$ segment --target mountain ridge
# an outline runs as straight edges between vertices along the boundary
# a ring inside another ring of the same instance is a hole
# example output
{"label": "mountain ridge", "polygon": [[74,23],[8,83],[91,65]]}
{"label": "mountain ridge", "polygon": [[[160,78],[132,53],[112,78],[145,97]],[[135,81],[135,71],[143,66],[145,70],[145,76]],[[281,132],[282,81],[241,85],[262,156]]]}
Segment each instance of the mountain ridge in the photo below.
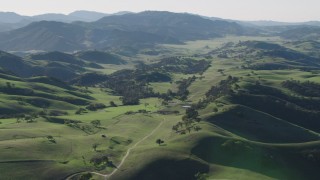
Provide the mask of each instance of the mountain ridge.
{"label": "mountain ridge", "polygon": [[73,51],[95,49],[104,50],[111,47],[120,47],[125,45],[138,46],[145,44],[150,45],[160,43],[175,44],[190,40],[197,40],[214,38],[218,37],[222,37],[229,34],[240,35],[250,35],[246,29],[236,23],[223,21],[213,21],[197,16],[184,13],[175,13],[159,11],[147,11],[139,13],[118,15],[104,17],[94,22],[81,22],[67,23],[52,21],[42,21],[32,23],[22,28],[11,31],[0,33],[0,49],[11,51],[24,51],[33,50],[56,51]]}

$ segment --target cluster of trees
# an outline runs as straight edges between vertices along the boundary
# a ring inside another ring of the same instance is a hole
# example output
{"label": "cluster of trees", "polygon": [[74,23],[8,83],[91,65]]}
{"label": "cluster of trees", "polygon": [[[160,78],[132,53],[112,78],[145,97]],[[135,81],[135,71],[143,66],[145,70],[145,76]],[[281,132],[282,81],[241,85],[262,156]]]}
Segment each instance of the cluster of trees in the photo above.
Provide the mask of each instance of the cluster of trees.
{"label": "cluster of trees", "polygon": [[221,97],[224,96],[234,93],[233,86],[234,84],[236,89],[237,89],[240,87],[235,83],[239,81],[239,78],[230,76],[227,76],[229,77],[225,80],[221,80],[217,86],[212,86],[210,90],[206,93],[206,98],[202,99],[199,100],[197,104],[193,105],[196,109],[200,109],[206,107],[208,103],[212,102]]}
{"label": "cluster of trees", "polygon": [[177,133],[184,134],[186,134],[186,132],[190,132],[189,133],[193,130],[197,131],[201,130],[200,126],[196,125],[202,120],[199,118],[199,114],[198,111],[194,108],[196,107],[191,107],[186,109],[186,114],[182,117],[182,121],[180,121],[175,125],[171,128]]}
{"label": "cluster of trees", "polygon": [[[48,111],[48,110],[44,108],[42,111],[38,112],[34,112],[27,114],[21,113],[23,114],[15,114],[14,117],[16,118],[16,122],[19,123],[22,121],[24,121],[28,123],[36,122],[36,119],[40,117],[47,119],[49,122],[52,119],[57,119],[53,117],[48,118],[50,117],[47,116],[56,116],[67,115],[68,113],[64,111],[56,110],[52,110]],[[64,122],[64,120],[61,120],[62,125]]]}
{"label": "cluster of trees", "polygon": [[206,97],[211,100],[214,100],[224,95],[226,95],[232,93],[233,93],[232,86],[234,83],[238,82],[239,79],[237,77],[227,76],[229,77],[225,80],[221,80],[218,85],[219,86],[212,86],[210,90],[206,93]]}
{"label": "cluster of trees", "polygon": [[122,101],[123,105],[136,105],[140,103],[140,99],[143,98],[151,97],[155,97],[158,95],[152,91],[154,90],[148,86],[148,82],[146,81],[138,81],[136,80],[137,76],[141,75],[139,70],[122,70],[116,72],[109,76],[108,80],[102,83],[100,86],[106,88],[112,89],[114,94],[121,96],[122,96],[120,100]]}
{"label": "cluster of trees", "polygon": [[97,131],[96,132],[95,128],[102,128],[100,127],[101,123],[99,120],[95,120],[91,121],[91,125],[85,124],[84,124],[80,121],[69,120],[65,121],[65,123],[66,125],[75,129],[78,129],[86,133],[87,134],[91,135],[96,133]]}
{"label": "cluster of trees", "polygon": [[193,82],[197,79],[196,78],[195,76],[191,77],[190,77],[177,82],[178,86],[178,90],[176,94],[176,97],[179,99],[183,101],[187,99],[189,94],[188,88],[192,83]]}
{"label": "cluster of trees", "polygon": [[48,116],[46,115],[53,116],[61,116],[68,115],[68,112],[63,111],[59,110],[49,110],[49,111],[45,109],[39,113],[39,115],[44,116]]}
{"label": "cluster of trees", "polygon": [[136,80],[138,81],[155,82],[170,82],[172,80],[170,76],[170,75],[165,72],[148,71],[147,70],[145,74],[142,70],[140,75],[137,75]]}
{"label": "cluster of trees", "polygon": [[189,93],[188,87],[198,78],[195,76],[184,79],[181,80],[176,82],[178,85],[178,90],[177,92],[173,92],[173,91],[169,89],[166,94],[159,94],[159,96],[157,97],[164,99],[164,102],[162,103],[166,104],[167,102],[168,101],[174,99],[172,98],[176,98],[183,101],[187,100]]}
{"label": "cluster of trees", "polygon": [[261,63],[248,65],[247,67],[243,66],[241,67],[245,69],[264,70],[277,70],[288,69],[292,69],[292,66],[291,66],[287,64],[283,64],[271,62],[269,63]]}
{"label": "cluster of trees", "polygon": [[124,114],[128,115],[139,114],[137,113],[144,114],[151,112],[144,109],[141,109],[137,111],[128,111]]}
{"label": "cluster of trees", "polygon": [[84,108],[80,108],[74,113],[79,115],[81,115],[79,114],[85,113],[88,111]]}
{"label": "cluster of trees", "polygon": [[135,93],[129,93],[127,94],[123,95],[125,96],[120,97],[120,101],[121,100],[123,105],[136,105],[140,104],[140,98],[141,98],[143,97],[135,96]]}
{"label": "cluster of trees", "polygon": [[86,105],[86,109],[90,110],[91,111],[96,111],[97,110],[107,108],[105,107],[107,106],[102,103],[93,103],[89,104],[87,107]]}
{"label": "cluster of trees", "polygon": [[[73,83],[84,85],[91,85],[91,86],[99,84],[100,88],[107,88],[112,90],[115,95],[122,96],[120,100],[122,101],[123,105],[136,105],[140,103],[140,99],[144,98],[153,97],[157,97],[166,99],[170,99],[171,94],[165,94],[155,93],[152,88],[148,86],[150,82],[167,82],[171,81],[171,76],[170,78],[169,72],[190,74],[198,73],[202,73],[210,66],[210,62],[205,60],[195,60],[190,58],[176,57],[162,59],[157,63],[147,65],[142,62],[136,66],[137,70],[121,70],[114,73],[110,75],[89,74],[85,76],[80,77]],[[176,95],[185,100],[188,94],[187,88],[191,82],[195,80],[195,76],[179,83],[179,91]],[[93,85],[92,82],[96,82]]]}
{"label": "cluster of trees", "polygon": [[191,74],[202,73],[207,70],[210,66],[211,61],[201,60],[196,60],[191,58],[181,57],[168,57],[170,58],[166,58],[162,59],[157,63],[149,65],[144,65],[145,70],[146,69],[152,69],[159,72],[171,72],[178,73]]}
{"label": "cluster of trees", "polygon": [[[148,65],[141,63],[137,66],[138,69],[132,73],[125,76],[126,78],[130,77],[136,77],[134,83],[125,82],[126,86],[130,91],[126,91],[126,88],[121,88],[122,91],[130,92],[132,93],[120,93],[124,95],[122,99],[123,103],[130,105],[139,103],[137,99],[142,97],[131,91],[138,92],[138,91],[145,96],[157,97],[162,98],[166,100],[170,100],[174,97],[177,97],[182,100],[186,100],[189,93],[188,88],[192,82],[196,80],[196,77],[194,76],[184,80],[177,82],[179,84],[177,94],[170,91],[166,94],[154,93],[152,89],[147,86],[148,82],[163,81],[168,81],[172,79],[165,74],[169,72],[190,74],[197,73],[203,73],[206,69],[210,67],[210,62],[205,60],[201,60],[197,61],[193,59],[189,58],[175,57],[161,59],[160,62],[154,64]],[[137,86],[145,88],[137,88],[136,85],[140,83],[143,86]],[[129,69],[125,72],[128,73]],[[146,76],[147,73],[150,76]]]}
{"label": "cluster of trees", "polygon": [[29,115],[22,114],[17,116],[16,118],[16,122],[19,123],[22,121],[20,120],[26,121],[24,122],[31,123],[36,122],[36,119],[40,116],[36,113],[33,113]]}
{"label": "cluster of trees", "polygon": [[[216,86],[212,86],[212,88],[206,93],[206,97],[205,99],[201,99],[198,103],[193,105],[189,108],[186,109],[186,114],[183,116],[182,121],[180,121],[172,127],[172,130],[176,132],[177,133],[184,134],[187,132],[191,132],[192,130],[197,131],[201,130],[201,127],[196,124],[200,122],[199,114],[197,110],[206,107],[208,103],[212,102],[218,98],[227,95],[234,93],[233,90],[233,84],[238,90],[239,86],[235,83],[239,81],[239,78],[230,76],[225,80],[223,80]],[[187,87],[196,79],[195,76],[192,77],[182,81],[180,84],[179,89],[180,94],[182,94],[187,95],[188,93]],[[177,94],[172,93],[167,93],[172,96]],[[219,109],[215,109],[216,112]]]}
{"label": "cluster of trees", "polygon": [[98,155],[90,159],[90,163],[91,163],[98,169],[103,169],[107,167],[115,167],[115,166],[108,156],[109,155]]}
{"label": "cluster of trees", "polygon": [[6,82],[6,88],[9,88],[10,89],[15,87],[15,84],[10,82]]}
{"label": "cluster of trees", "polygon": [[79,86],[83,86],[86,88],[81,90],[87,91],[87,87],[89,86],[93,86],[100,83],[107,81],[109,77],[108,76],[108,75],[101,74],[97,73],[88,73],[81,75],[81,76],[70,81],[70,83]]}

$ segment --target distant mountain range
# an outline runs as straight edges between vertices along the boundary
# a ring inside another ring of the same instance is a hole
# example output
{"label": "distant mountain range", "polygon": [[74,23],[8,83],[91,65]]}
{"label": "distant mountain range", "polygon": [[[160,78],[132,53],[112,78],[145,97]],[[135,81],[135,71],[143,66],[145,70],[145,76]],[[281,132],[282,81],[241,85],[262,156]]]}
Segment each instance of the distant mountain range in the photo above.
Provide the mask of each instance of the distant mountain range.
{"label": "distant mountain range", "polygon": [[302,26],[300,25],[309,26],[320,26],[320,21],[316,21],[300,22],[284,22],[270,21],[266,21],[262,20],[264,21],[238,21],[240,24],[245,25],[262,26]]}
{"label": "distant mountain range", "polygon": [[[104,17],[116,15],[133,14],[133,12],[123,11],[116,13],[111,14],[99,12],[82,10],[78,10],[69,14],[54,13],[50,13],[32,16],[28,16],[20,15],[16,13],[12,12],[0,12],[0,32],[2,32],[20,28],[29,24],[33,22],[42,21],[56,21],[68,23],[76,21],[91,22],[96,21]],[[292,26],[301,25],[320,26],[320,21],[296,22],[283,22],[263,20],[259,21],[245,21],[226,19],[216,17],[212,17],[200,16],[207,19],[214,20],[214,21],[218,20],[231,22],[235,22],[245,26]],[[194,15],[199,16],[195,14],[189,14]]]}
{"label": "distant mountain range", "polygon": [[115,48],[123,46],[139,46],[147,44],[166,43],[181,43],[185,41],[205,39],[220,37],[230,34],[237,35],[248,35],[256,33],[253,29],[244,27],[236,23],[218,20],[216,21],[208,20],[196,15],[166,12],[147,11],[139,13],[125,13],[122,15],[114,15],[105,17],[93,22],[76,22],[70,23],[51,21],[46,21],[34,22],[22,28],[6,32],[0,33],[0,49],[10,51],[27,51],[32,50],[55,51],[73,51],[89,49],[97,49],[104,50],[108,48]]}
{"label": "distant mountain range", "polygon": [[114,14],[109,14],[91,11],[76,11],[66,15],[64,14],[51,13],[38,15],[32,16],[25,16],[17,14],[13,12],[0,12],[0,23],[20,23],[24,21],[29,21],[29,22],[46,20],[49,21],[59,21],[63,22],[82,21],[87,21],[87,22],[91,21],[95,21],[105,16],[112,15]]}
{"label": "distant mountain range", "polygon": [[56,21],[68,23],[76,21],[90,22],[95,21],[103,17],[113,15],[121,15],[132,12],[129,12],[125,11],[112,14],[100,13],[101,12],[87,11],[82,10],[80,11],[76,11],[66,15],[64,14],[51,13],[32,16],[25,16],[17,14],[13,12],[0,12],[0,32],[2,32],[19,28],[23,27],[33,22],[42,21]]}
{"label": "distant mountain range", "polygon": [[320,26],[320,21],[315,21],[297,22],[283,22],[266,20],[254,21],[244,21],[238,20],[226,19],[215,17],[211,17],[201,16],[201,17],[212,20],[222,20],[230,22],[235,22],[241,24],[239,25],[249,26],[262,27],[279,26]]}
{"label": "distant mountain range", "polygon": [[[301,40],[311,38],[319,39],[319,28],[315,27],[320,22],[291,23],[287,23],[268,21],[242,21],[226,20],[218,18],[212,18],[186,13],[175,13],[163,11],[145,11],[140,13],[122,12],[113,14],[109,14],[87,11],[77,11],[67,15],[61,14],[46,14],[34,16],[23,16],[13,13],[0,13],[0,49],[7,51],[58,51],[69,52],[94,49],[101,50],[117,49],[125,47],[131,49],[148,46],[160,43],[177,44],[192,40],[201,40],[226,36],[227,35],[278,35],[284,38],[288,38],[284,32],[294,33],[293,29],[297,28],[299,32],[303,31],[298,28],[313,26],[313,29],[304,31],[305,35]],[[312,36],[308,35],[312,32]]]}

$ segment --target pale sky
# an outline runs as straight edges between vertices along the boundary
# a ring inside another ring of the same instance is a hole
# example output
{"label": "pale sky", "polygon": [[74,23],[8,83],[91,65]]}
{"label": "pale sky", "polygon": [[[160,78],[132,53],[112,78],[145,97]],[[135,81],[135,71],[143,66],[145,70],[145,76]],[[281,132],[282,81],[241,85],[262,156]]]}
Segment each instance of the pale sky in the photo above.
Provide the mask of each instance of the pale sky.
{"label": "pale sky", "polygon": [[146,10],[162,10],[176,12],[185,12],[194,13],[207,16],[225,18],[225,19],[248,20],[271,20],[293,22],[316,20],[320,20],[320,0],[0,0],[0,11],[11,12],[15,12],[24,15],[34,15],[46,13],[62,13],[67,14],[76,10],[88,10],[108,13],[112,13],[120,11],[127,11],[138,12]]}

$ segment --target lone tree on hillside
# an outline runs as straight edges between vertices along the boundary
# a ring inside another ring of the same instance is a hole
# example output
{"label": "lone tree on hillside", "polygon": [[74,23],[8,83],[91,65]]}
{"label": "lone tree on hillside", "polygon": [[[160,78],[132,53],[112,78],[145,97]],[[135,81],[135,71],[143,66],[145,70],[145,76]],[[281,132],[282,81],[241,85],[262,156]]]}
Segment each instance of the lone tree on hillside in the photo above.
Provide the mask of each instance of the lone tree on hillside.
{"label": "lone tree on hillside", "polygon": [[24,118],[24,120],[28,123],[36,122],[35,121],[37,117],[38,119],[38,115],[34,113],[30,115],[26,115]]}
{"label": "lone tree on hillside", "polygon": [[51,143],[56,143],[56,141],[53,136],[49,135],[47,137],[48,141],[53,142]]}
{"label": "lone tree on hillside", "polygon": [[164,143],[164,141],[160,139],[157,139],[156,142],[159,146]]}
{"label": "lone tree on hillside", "polygon": [[99,120],[94,120],[90,122],[92,123],[91,124],[96,127],[102,126],[101,125],[101,121]]}
{"label": "lone tree on hillside", "polygon": [[139,97],[137,96],[126,95],[124,96],[119,98],[122,102],[123,105],[139,105],[140,101]]}
{"label": "lone tree on hillside", "polygon": [[111,107],[117,107],[117,106],[114,101],[110,101],[109,103]]}
{"label": "lone tree on hillside", "polygon": [[92,147],[94,150],[95,152],[96,150],[99,145],[98,143],[94,143],[92,146]]}
{"label": "lone tree on hillside", "polygon": [[92,174],[90,173],[85,173],[87,174],[82,174],[79,179],[80,180],[88,180],[92,178]]}
{"label": "lone tree on hillside", "polygon": [[208,174],[204,173],[197,172],[199,173],[195,174],[195,178],[198,180],[207,180],[209,178]]}

